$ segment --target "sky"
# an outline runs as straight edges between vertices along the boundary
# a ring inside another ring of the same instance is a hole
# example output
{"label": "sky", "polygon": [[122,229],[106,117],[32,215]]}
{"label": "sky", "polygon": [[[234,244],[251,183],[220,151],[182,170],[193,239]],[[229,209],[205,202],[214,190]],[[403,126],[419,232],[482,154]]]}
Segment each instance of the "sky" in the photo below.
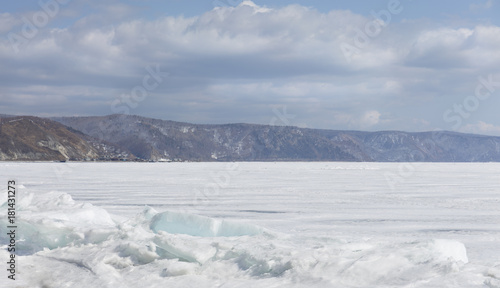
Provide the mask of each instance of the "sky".
{"label": "sky", "polygon": [[250,123],[327,129],[376,131],[387,130],[420,131],[446,130],[500,136],[500,52],[500,2],[493,0],[450,1],[382,0],[338,1],[302,0],[291,1],[277,0],[248,1],[232,0],[126,0],[42,0],[38,1],[7,1],[0,9],[0,114],[50,116],[89,116],[122,113],[182,122],[216,124],[229,123]]}

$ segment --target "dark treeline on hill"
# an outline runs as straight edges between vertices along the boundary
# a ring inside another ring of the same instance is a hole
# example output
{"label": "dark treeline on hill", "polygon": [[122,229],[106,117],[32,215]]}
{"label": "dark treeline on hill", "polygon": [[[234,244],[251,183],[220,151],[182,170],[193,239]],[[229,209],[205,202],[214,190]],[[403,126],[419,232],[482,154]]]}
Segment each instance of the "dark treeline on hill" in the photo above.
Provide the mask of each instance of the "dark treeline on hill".
{"label": "dark treeline on hill", "polygon": [[29,116],[2,117],[0,123],[0,160],[47,161],[63,161],[67,160],[84,161],[100,160],[145,161],[331,161],[424,162],[500,162],[500,137],[486,136],[448,132],[429,132],[411,133],[396,131],[371,132],[310,129],[293,127],[244,124],[204,125],[175,122],[128,115],[111,115],[99,117],[61,117],[48,119]]}

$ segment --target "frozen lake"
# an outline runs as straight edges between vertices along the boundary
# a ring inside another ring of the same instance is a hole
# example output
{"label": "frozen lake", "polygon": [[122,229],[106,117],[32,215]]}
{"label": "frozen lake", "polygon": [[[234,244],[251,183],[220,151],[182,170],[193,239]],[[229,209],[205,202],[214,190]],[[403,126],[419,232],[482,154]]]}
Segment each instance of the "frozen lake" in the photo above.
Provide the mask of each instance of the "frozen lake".
{"label": "frozen lake", "polygon": [[[342,163],[330,162],[308,163],[7,163],[0,163],[3,183],[0,220],[2,246],[6,243],[6,188],[8,180],[15,179],[18,187],[17,208],[19,261],[15,284],[25,287],[162,287],[311,287],[500,287],[500,163]],[[1,283],[14,288],[4,268]],[[8,253],[2,248],[0,259],[7,259]]]}

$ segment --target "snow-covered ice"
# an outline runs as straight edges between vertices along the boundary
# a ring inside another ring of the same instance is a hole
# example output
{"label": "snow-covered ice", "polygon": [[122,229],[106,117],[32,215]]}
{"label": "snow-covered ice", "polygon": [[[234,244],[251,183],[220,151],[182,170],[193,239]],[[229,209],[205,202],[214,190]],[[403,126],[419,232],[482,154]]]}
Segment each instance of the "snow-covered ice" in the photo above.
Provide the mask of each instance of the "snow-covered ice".
{"label": "snow-covered ice", "polygon": [[[18,269],[15,282],[7,278],[6,269],[2,269],[0,287],[500,287],[500,164],[489,163],[467,164],[424,163],[408,164],[373,163],[55,163],[0,163],[4,187],[11,178],[17,181]],[[2,189],[0,201],[0,238],[3,246],[6,242],[6,189]],[[0,259],[8,259],[8,251],[1,249]]]}

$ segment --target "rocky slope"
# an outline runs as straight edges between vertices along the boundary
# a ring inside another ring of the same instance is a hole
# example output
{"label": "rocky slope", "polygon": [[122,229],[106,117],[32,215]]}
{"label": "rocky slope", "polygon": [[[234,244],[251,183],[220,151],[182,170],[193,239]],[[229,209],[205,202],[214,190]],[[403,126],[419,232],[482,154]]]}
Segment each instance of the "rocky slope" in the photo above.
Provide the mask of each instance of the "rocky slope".
{"label": "rocky slope", "polygon": [[123,153],[120,149],[113,144],[107,144],[52,120],[30,116],[10,117],[4,115],[0,120],[0,160],[37,161],[59,161],[74,160],[78,161],[89,160],[107,160],[120,157],[130,157],[130,153]]}

